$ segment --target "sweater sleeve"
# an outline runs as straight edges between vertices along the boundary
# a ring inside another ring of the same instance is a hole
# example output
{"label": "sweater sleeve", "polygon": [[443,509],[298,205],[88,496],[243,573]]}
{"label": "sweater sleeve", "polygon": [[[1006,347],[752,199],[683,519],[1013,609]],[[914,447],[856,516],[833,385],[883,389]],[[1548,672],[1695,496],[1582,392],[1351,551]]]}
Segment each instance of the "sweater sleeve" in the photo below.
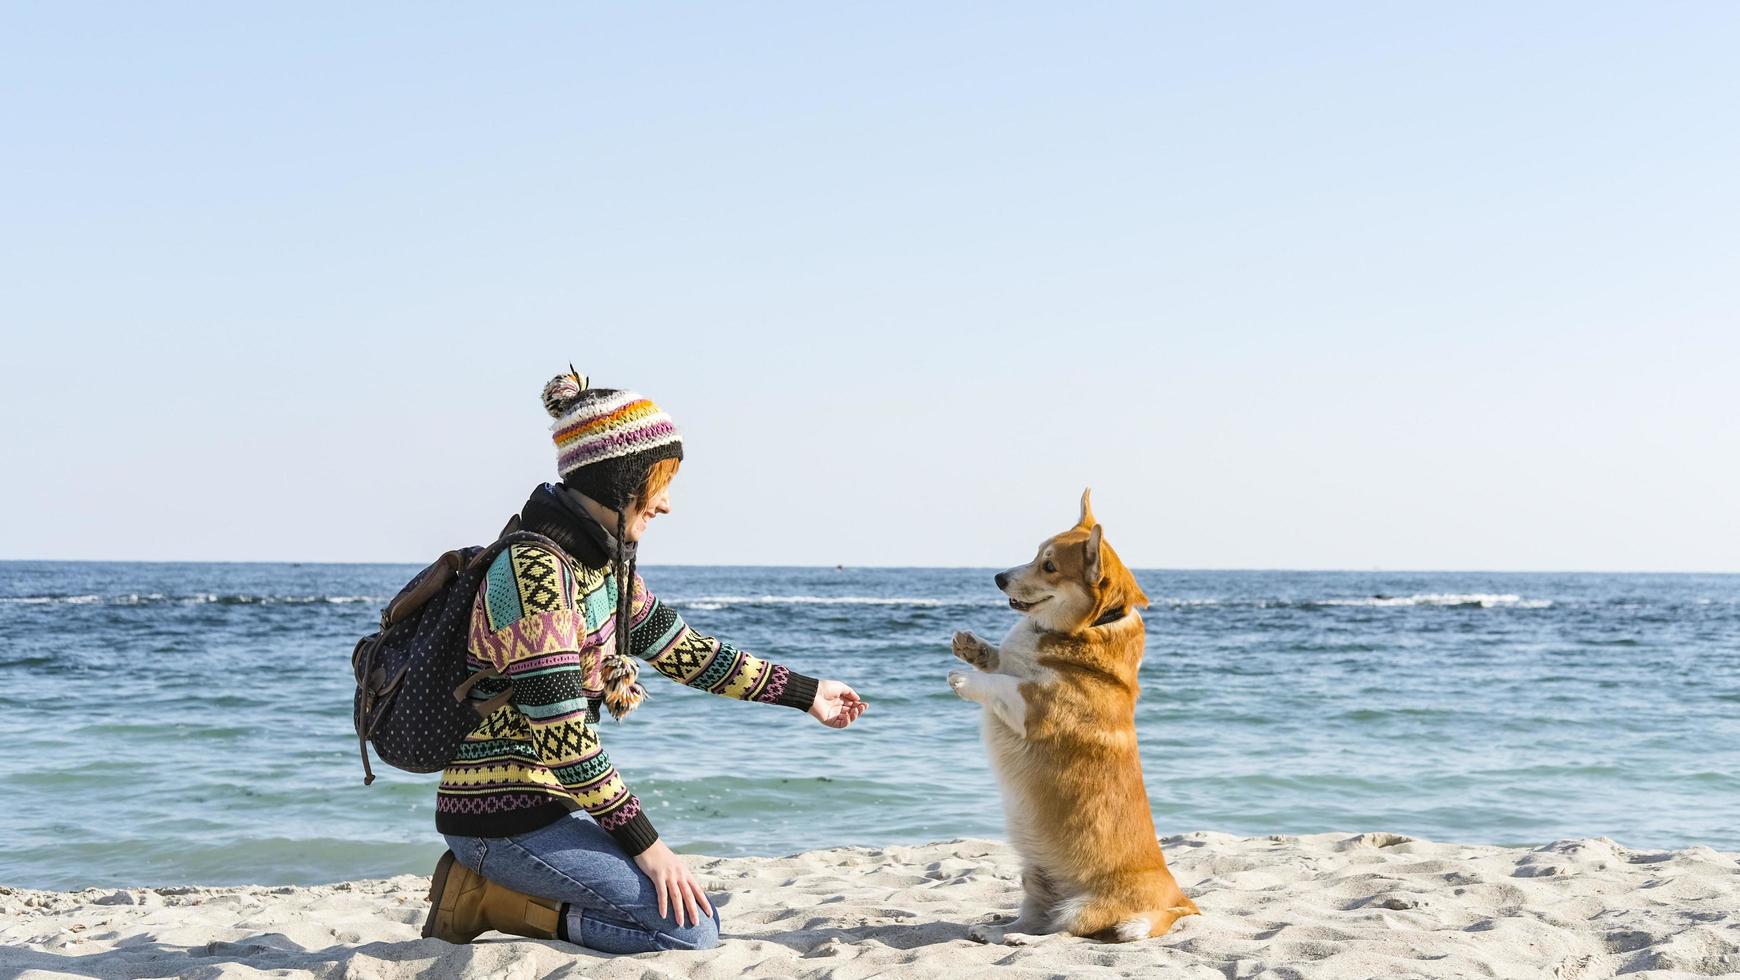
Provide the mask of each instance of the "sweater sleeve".
{"label": "sweater sleeve", "polygon": [[[557,557],[537,547],[514,548],[510,561],[518,587],[509,598],[518,606],[512,619],[481,644],[513,683],[512,703],[524,718],[540,763],[557,784],[632,856],[651,846],[659,837],[649,818],[603,749],[595,729],[587,723],[582,660],[586,632],[584,615],[564,580],[569,570]],[[549,587],[527,587],[545,581]]]}
{"label": "sweater sleeve", "polygon": [[686,624],[680,615],[649,592],[637,573],[634,583],[633,610],[630,649],[633,655],[651,664],[658,672],[689,687],[732,699],[787,706],[807,711],[813,704],[819,681],[733,647],[730,643],[700,633]]}

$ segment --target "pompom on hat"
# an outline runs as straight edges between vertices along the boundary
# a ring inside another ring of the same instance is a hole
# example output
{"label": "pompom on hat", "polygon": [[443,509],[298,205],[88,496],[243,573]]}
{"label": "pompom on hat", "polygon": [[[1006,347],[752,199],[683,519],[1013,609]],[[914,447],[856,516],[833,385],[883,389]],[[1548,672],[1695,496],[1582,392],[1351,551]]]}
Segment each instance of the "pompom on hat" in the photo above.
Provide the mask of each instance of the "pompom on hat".
{"label": "pompom on hat", "polygon": [[541,391],[542,404],[555,421],[551,430],[558,454],[557,469],[565,484],[614,510],[622,511],[639,489],[651,465],[665,458],[683,458],[682,439],[670,416],[649,399],[633,391],[591,387],[587,378],[570,367],[569,372],[552,378]]}

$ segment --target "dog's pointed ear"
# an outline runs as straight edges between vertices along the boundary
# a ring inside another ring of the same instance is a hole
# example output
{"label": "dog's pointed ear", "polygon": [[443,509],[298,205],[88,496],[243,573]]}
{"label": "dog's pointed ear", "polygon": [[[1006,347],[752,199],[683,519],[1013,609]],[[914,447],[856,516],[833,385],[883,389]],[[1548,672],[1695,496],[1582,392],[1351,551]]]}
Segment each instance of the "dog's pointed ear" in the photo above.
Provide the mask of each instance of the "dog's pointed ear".
{"label": "dog's pointed ear", "polygon": [[1077,527],[1086,528],[1092,527],[1095,523],[1091,509],[1091,488],[1086,488],[1081,496],[1080,505],[1080,514]]}
{"label": "dog's pointed ear", "polygon": [[1102,553],[1103,529],[1100,524],[1094,524],[1084,545],[1084,577],[1087,582],[1097,585],[1102,577],[1103,571]]}

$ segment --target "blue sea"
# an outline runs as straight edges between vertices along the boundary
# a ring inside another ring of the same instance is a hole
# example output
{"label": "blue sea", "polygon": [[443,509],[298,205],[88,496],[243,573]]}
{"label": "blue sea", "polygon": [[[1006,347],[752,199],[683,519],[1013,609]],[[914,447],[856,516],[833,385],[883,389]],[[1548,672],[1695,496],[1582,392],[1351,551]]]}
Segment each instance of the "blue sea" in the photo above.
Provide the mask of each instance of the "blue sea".
{"label": "blue sea", "polygon": [[[1632,847],[1740,846],[1740,576],[1581,574],[1200,572],[1139,572],[1152,605],[1138,719],[1147,785],[1160,832],[1216,830],[1246,835],[1382,830],[1446,840],[1516,845],[1604,834]],[[443,847],[433,829],[434,778],[381,769],[381,779],[365,788],[350,722],[349,652],[414,567],[381,565],[9,563],[0,575],[0,884],[54,888],[182,883],[310,883],[429,870]],[[648,583],[696,626],[803,671],[851,682],[872,706],[852,730],[830,731],[791,709],[723,701],[647,675],[654,697],[625,723],[605,723],[605,745],[667,839],[681,850],[727,855],[1002,834],[1000,804],[977,735],[978,709],[948,692],[949,635],[963,627],[997,639],[1015,621],[983,569],[647,568]]]}

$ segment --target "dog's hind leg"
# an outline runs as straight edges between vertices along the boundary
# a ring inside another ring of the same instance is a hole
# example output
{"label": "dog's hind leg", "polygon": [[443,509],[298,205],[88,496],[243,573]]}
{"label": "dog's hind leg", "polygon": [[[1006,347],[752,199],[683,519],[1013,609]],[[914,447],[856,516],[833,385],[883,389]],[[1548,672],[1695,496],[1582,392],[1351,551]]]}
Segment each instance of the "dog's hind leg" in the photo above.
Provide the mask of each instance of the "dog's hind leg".
{"label": "dog's hind leg", "polygon": [[982,671],[990,672],[996,671],[1000,663],[999,648],[978,637],[970,631],[961,631],[954,634],[952,642],[952,650],[955,656]]}

